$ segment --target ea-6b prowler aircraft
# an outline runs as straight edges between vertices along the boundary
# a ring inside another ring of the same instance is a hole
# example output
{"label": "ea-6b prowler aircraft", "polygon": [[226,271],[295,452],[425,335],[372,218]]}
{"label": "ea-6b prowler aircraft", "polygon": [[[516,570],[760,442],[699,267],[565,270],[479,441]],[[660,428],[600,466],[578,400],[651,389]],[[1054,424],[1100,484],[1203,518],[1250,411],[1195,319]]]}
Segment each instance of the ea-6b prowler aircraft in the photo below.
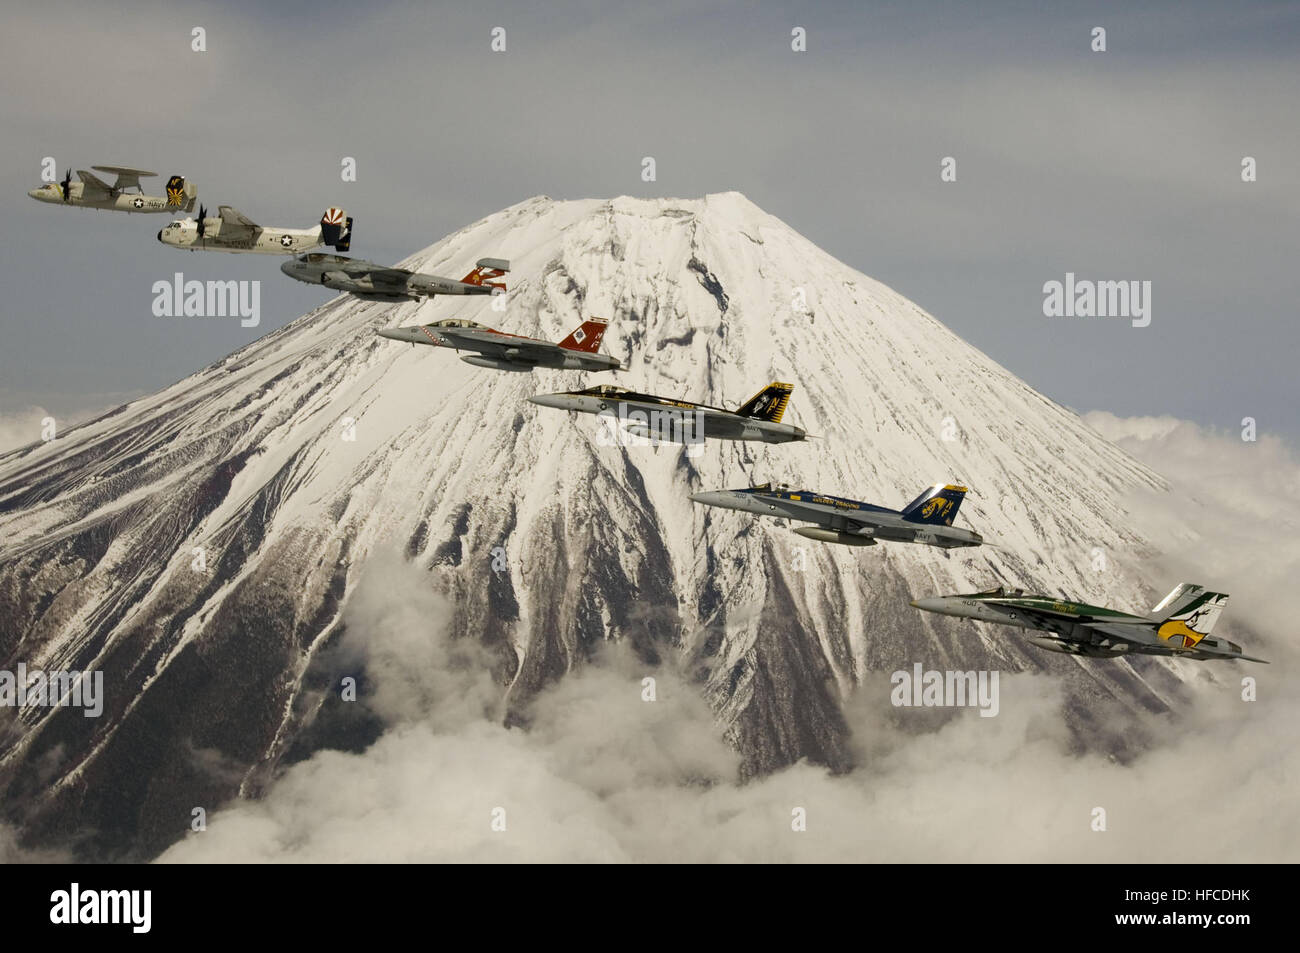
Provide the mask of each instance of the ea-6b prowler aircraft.
{"label": "ea-6b prowler aircraft", "polygon": [[139,181],[143,177],[154,177],[156,173],[130,168],[110,166],[91,166],[95,170],[116,175],[114,183],[110,185],[88,171],[78,170],[79,182],[71,182],[72,171],[68,170],[62,182],[48,184],[28,192],[30,197],[46,203],[67,205],[73,207],[146,213],[163,213],[193,210],[197,195],[197,187],[180,175],[173,175],[168,179],[165,196],[145,195]]}
{"label": "ea-6b prowler aircraft", "polygon": [[415,300],[435,295],[482,295],[506,292],[506,284],[490,280],[503,276],[509,269],[509,261],[489,257],[480,259],[473,270],[460,281],[377,264],[368,261],[324,253],[314,252],[286,261],[280,267],[284,273],[300,281],[322,285],[366,300],[395,301]]}
{"label": "ea-6b prowler aircraft", "polygon": [[634,392],[614,385],[601,385],[577,391],[533,396],[527,399],[539,405],[577,412],[615,416],[630,430],[657,434],[674,433],[682,435],[683,439],[709,437],[738,440],[752,440],[776,443],[804,440],[807,435],[802,428],[780,422],[793,390],[793,384],[773,382],[733,411],[696,403]]}
{"label": "ea-6b prowler aircraft", "polygon": [[1049,635],[1029,637],[1028,642],[1042,649],[1087,657],[1112,657],[1128,654],[1162,655],[1196,659],[1238,659],[1260,662],[1267,660],[1244,655],[1241,646],[1209,635],[1228,599],[1228,594],[1206,591],[1202,586],[1184,583],[1175,588],[1145,616],[1004,588],[966,595],[941,596],[913,601],[911,605],[927,611],[1045,632]]}
{"label": "ea-6b prowler aircraft", "polygon": [[526,372],[538,367],[558,369],[599,371],[621,369],[624,365],[617,359],[598,352],[607,324],[605,319],[590,318],[558,344],[492,329],[470,320],[446,319],[429,324],[380,330],[378,335],[394,340],[478,352],[473,355],[462,356],[461,360],[471,365],[509,371]]}
{"label": "ea-6b prowler aircraft", "polygon": [[232,207],[223,205],[218,207],[218,217],[206,218],[206,210],[201,206],[198,218],[173,221],[158,232],[158,241],[173,247],[192,250],[211,250],[235,253],[296,254],[323,245],[329,245],[339,251],[348,251],[351,241],[353,220],[343,209],[328,208],[317,226],[305,229],[260,226]]}
{"label": "ea-6b prowler aircraft", "polygon": [[690,495],[693,501],[708,505],[747,511],[759,515],[813,522],[818,525],[795,527],[796,534],[815,540],[857,546],[869,546],[881,541],[920,543],[945,549],[982,545],[983,539],[978,533],[951,526],[967,488],[961,486],[938,484],[926,490],[900,511],[861,502],[770,483],[744,489],[700,492]]}

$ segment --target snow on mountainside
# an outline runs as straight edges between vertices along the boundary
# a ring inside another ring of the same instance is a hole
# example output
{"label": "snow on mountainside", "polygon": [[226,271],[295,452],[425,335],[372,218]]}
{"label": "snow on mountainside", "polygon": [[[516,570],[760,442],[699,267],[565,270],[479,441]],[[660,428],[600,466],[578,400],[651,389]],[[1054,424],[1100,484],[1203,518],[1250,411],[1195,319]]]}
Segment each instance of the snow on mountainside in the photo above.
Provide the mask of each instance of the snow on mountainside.
{"label": "snow on mountainside", "polygon": [[[840,701],[866,671],[908,668],[1047,668],[1068,681],[1073,722],[1092,725],[1104,706],[1160,709],[1185,676],[1176,665],[1155,660],[1090,662],[1035,651],[1013,634],[924,615],[908,605],[911,598],[1006,583],[1124,607],[1146,608],[1176,580],[1143,578],[1148,543],[1129,530],[1124,497],[1163,481],[889,289],[826,254],[736,193],[695,200],[525,201],[472,224],[400,264],[458,278],[482,255],[512,260],[503,313],[489,299],[444,297],[396,306],[340,297],[195,375],[57,438],[0,456],[0,665],[104,670],[108,696],[103,717],[29,710],[9,724],[0,758],[5,804],[39,836],[93,831],[89,853],[157,849],[184,833],[191,806],[258,790],[280,759],[298,756],[330,706],[317,665],[368,555],[396,545],[453,599],[456,630],[476,635],[497,653],[500,680],[521,720],[529,697],[605,639],[629,640],[647,660],[670,656],[697,676],[749,772],[766,772],[803,757],[838,768],[849,760]],[[688,493],[771,479],[898,508],[934,481],[960,481],[972,489],[956,521],[1002,546],[952,552],[892,543],[862,550],[810,542],[773,521],[691,504]],[[787,419],[824,439],[775,447],[712,441],[696,456],[679,447],[608,447],[594,418],[535,407],[525,397],[604,381],[731,407],[774,379],[796,383]],[[468,366],[446,351],[377,338],[376,329],[455,316],[557,342],[590,314],[611,320],[603,350],[631,361],[628,372],[507,374]]]}

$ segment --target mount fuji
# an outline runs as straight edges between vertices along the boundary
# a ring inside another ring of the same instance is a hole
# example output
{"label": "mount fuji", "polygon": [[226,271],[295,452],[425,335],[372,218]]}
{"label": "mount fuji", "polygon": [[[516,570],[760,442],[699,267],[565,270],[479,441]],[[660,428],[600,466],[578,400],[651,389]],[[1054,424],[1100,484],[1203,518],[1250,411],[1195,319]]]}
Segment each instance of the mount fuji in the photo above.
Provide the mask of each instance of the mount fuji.
{"label": "mount fuji", "polygon": [[[186,832],[192,806],[259,794],[282,765],[324,746],[365,746],[377,727],[342,713],[330,653],[359,575],[377,553],[397,549],[453,607],[452,629],[488,646],[509,719],[527,728],[529,700],[609,640],[625,641],[648,665],[670,663],[691,674],[750,777],[806,759],[842,771],[852,762],[841,702],[869,672],[912,668],[1050,671],[1064,683],[1071,729],[1120,752],[1124,740],[1105,730],[1108,712],[1168,709],[1188,678],[1180,663],[1157,659],[1092,661],[1042,653],[1011,633],[924,616],[908,600],[1005,584],[1123,608],[1147,607],[1178,580],[1146,578],[1153,544],[1134,530],[1126,508],[1134,491],[1165,491],[1165,481],[955,335],[916,305],[820,249],[737,193],[698,199],[528,200],[483,218],[399,264],[442,275],[485,255],[510,259],[509,292],[498,299],[442,297],[396,305],[339,297],[192,376],[44,442],[0,455],[0,667],[103,671],[106,708],[99,719],[61,708],[6,711],[0,765],[7,819],[36,841],[70,843],[86,858],[151,857]],[[957,521],[997,545],[951,552],[891,543],[865,549],[810,543],[779,522],[691,504],[690,493],[772,480],[897,508],[936,481],[971,487]],[[796,384],[785,418],[822,439],[778,446],[709,440],[705,447],[609,445],[598,419],[534,407],[527,396],[601,383],[732,407],[774,379]],[[627,372],[505,374],[465,365],[449,350],[392,343],[377,330],[456,317],[557,342],[590,315],[609,319],[603,350],[631,362]]]}

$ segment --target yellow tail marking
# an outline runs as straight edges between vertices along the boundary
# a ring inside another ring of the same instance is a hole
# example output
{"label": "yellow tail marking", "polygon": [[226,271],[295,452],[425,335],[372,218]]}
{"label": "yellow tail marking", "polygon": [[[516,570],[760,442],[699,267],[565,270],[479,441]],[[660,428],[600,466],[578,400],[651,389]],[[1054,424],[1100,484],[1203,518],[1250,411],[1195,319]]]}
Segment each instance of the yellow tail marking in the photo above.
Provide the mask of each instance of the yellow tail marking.
{"label": "yellow tail marking", "polygon": [[1176,619],[1167,621],[1158,628],[1157,633],[1161,638],[1178,644],[1185,648],[1193,647],[1204,638],[1204,634],[1189,628],[1183,620]]}

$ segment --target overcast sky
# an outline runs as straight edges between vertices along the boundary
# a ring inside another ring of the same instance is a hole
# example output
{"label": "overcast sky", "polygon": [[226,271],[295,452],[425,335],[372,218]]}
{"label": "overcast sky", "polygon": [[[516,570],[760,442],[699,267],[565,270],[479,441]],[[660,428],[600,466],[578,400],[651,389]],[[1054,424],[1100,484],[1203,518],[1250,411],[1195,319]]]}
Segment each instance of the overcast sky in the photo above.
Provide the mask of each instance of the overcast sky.
{"label": "overcast sky", "polygon": [[[1050,4],[670,3],[610,5],[586,2],[438,4],[246,3],[50,3],[5,11],[0,32],[3,338],[0,348],[0,419],[38,407],[73,415],[166,386],[323,302],[321,292],[280,275],[277,257],[179,253],[154,240],[167,217],[58,209],[28,199],[48,155],[63,169],[116,163],[193,177],[208,208],[230,203],[260,223],[310,226],[328,205],[343,205],[357,220],[353,255],[392,262],[495,210],[539,193],[558,198],[700,195],[736,189],[846,263],[890,285],[1050,397],[1077,409],[1173,416],[1236,431],[1245,415],[1294,442],[1300,435],[1296,381],[1300,167],[1300,8],[1292,4]],[[187,278],[262,279],[260,328],[243,328],[237,319],[166,319],[151,314],[152,284],[181,270]],[[1127,319],[1053,319],[1043,316],[1043,283],[1070,273],[1097,280],[1151,281],[1151,325],[1135,329]],[[957,159],[957,182],[940,182],[942,157]],[[356,157],[358,181],[340,181],[342,157]],[[1241,182],[1242,157],[1257,159],[1258,182]],[[657,182],[641,181],[642,156],[656,158]],[[792,28],[807,29],[807,53],[791,51]],[[1090,50],[1094,26],[1106,28],[1107,52]],[[506,29],[506,52],[490,51],[492,28]],[[192,28],[206,29],[207,52],[191,51]]]}

